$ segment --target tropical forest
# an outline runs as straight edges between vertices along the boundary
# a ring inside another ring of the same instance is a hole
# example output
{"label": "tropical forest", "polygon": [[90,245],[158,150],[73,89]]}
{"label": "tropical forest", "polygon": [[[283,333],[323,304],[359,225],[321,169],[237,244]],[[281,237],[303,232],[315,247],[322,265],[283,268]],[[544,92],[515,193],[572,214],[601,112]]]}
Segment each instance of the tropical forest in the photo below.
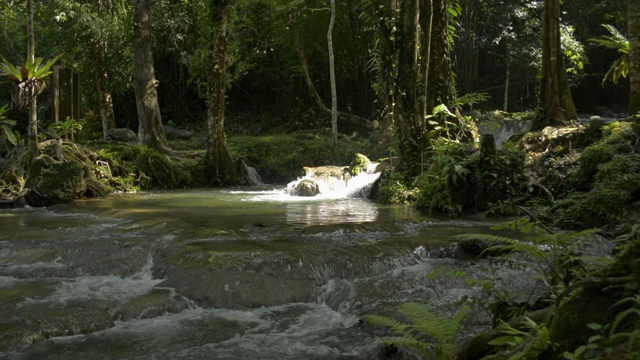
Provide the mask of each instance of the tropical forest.
{"label": "tropical forest", "polygon": [[454,360],[640,359],[640,0],[85,0],[0,0],[0,251],[0,359]]}

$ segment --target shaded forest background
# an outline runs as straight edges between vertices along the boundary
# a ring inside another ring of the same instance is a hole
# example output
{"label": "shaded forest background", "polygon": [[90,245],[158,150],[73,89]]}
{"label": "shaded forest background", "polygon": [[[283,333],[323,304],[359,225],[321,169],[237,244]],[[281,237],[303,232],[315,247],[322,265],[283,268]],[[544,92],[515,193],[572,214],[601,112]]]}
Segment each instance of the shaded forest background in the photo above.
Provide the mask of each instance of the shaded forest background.
{"label": "shaded forest background", "polygon": [[[325,104],[331,104],[326,34],[330,13],[323,1],[281,1],[249,0],[234,2],[232,29],[229,33],[230,86],[227,92],[227,117],[225,127],[228,134],[260,134],[330,126],[330,116],[321,113],[313,95],[315,89]],[[78,1],[55,0],[35,2],[36,56],[47,58],[64,52],[64,64],[80,73],[81,113],[88,128],[99,134],[100,98],[105,91],[111,92],[116,127],[138,128],[133,85],[133,6],[128,1],[106,0]],[[458,95],[486,93],[485,102],[470,105],[477,110],[505,109],[505,92],[507,88],[506,111],[532,111],[536,106],[536,90],[540,65],[542,1],[464,0],[449,6],[460,10],[452,12],[454,24],[452,63]],[[206,44],[211,35],[206,33],[208,19],[204,1],[156,1],[152,9],[154,65],[163,122],[194,130],[203,129],[207,109],[205,96],[208,70],[214,65],[207,61]],[[610,24],[626,33],[626,1],[614,0],[597,3],[583,0],[562,3],[562,39],[574,100],[579,113],[595,113],[597,106],[605,106],[617,113],[625,113],[628,105],[629,81],[603,82],[603,76],[620,54],[588,41],[610,33],[600,24]],[[370,8],[376,9],[380,21],[393,21],[393,2],[373,0],[337,2],[334,38],[338,110],[370,120],[379,120],[385,112],[377,93],[383,85],[375,75],[376,53],[384,50],[382,43],[389,42],[373,29]],[[2,1],[0,54],[15,63],[21,63],[26,52],[25,11],[23,1]],[[38,110],[41,128],[52,121],[50,87],[40,97]],[[18,120],[15,130],[26,130],[27,113],[12,111],[9,117]],[[10,103],[11,89],[5,84],[0,86],[0,104]],[[350,134],[354,129],[341,123],[339,131]],[[305,64],[314,88],[310,88],[305,80]]]}

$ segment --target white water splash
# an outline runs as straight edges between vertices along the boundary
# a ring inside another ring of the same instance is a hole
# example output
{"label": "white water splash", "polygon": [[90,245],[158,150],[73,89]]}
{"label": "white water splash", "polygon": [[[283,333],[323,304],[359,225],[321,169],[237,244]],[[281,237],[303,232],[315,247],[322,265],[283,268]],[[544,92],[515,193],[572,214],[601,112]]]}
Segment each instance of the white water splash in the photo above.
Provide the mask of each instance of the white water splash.
{"label": "white water splash", "polygon": [[156,285],[163,281],[163,279],[152,279],[153,258],[149,255],[147,262],[139,272],[129,277],[122,277],[113,275],[95,276],[85,276],[79,277],[70,281],[65,281],[56,286],[55,291],[48,297],[41,299],[28,299],[23,303],[38,303],[42,302],[64,304],[70,301],[99,299],[97,300],[113,300],[124,302],[133,297],[146,294]]}
{"label": "white water splash", "polygon": [[295,195],[295,189],[298,184],[305,180],[310,180],[317,184],[319,189],[319,194],[313,198],[331,199],[350,198],[367,198],[374,183],[379,178],[380,173],[376,171],[378,163],[372,163],[366,167],[366,169],[358,174],[346,180],[342,178],[323,176],[317,176],[313,168],[308,168],[306,175],[288,184],[285,192],[290,195]]}

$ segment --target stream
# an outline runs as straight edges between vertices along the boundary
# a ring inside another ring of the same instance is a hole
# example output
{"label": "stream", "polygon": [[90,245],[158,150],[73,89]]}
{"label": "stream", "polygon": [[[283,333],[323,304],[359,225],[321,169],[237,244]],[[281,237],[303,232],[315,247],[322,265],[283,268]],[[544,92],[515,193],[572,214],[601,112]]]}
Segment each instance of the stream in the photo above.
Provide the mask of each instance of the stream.
{"label": "stream", "polygon": [[[498,220],[430,218],[406,206],[379,205],[363,199],[326,196],[306,198],[289,196],[283,188],[264,186],[221,190],[195,190],[117,195],[42,208],[0,210],[0,359],[376,359],[384,332],[368,330],[360,321],[362,314],[391,314],[398,305],[412,300],[428,304],[445,313],[455,313],[463,296],[476,297],[481,291],[457,279],[428,280],[427,275],[442,264],[460,268],[475,276],[496,280],[527,300],[535,273],[522,268],[496,265],[488,261],[460,256],[448,236],[463,233],[489,233]],[[474,311],[463,323],[461,339],[489,328],[491,319],[481,311]]]}

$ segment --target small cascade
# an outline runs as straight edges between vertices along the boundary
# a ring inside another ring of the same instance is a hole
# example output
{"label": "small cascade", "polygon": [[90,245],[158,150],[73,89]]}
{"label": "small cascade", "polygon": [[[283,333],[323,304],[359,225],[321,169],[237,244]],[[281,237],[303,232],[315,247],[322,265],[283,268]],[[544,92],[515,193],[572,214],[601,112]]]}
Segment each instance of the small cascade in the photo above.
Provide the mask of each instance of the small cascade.
{"label": "small cascade", "polygon": [[294,196],[319,197],[326,198],[367,198],[375,181],[379,178],[381,172],[376,172],[379,163],[373,163],[368,165],[356,175],[351,175],[349,167],[326,166],[306,168],[306,175],[288,184],[286,190],[287,194]]}
{"label": "small cascade", "polygon": [[251,184],[251,185],[258,186],[266,185],[267,184],[263,183],[260,176],[255,168],[247,165],[246,166],[246,162],[244,165],[246,169],[248,179]]}
{"label": "small cascade", "polygon": [[484,135],[489,134],[493,134],[498,148],[505,142],[514,135],[527,130],[531,127],[533,120],[497,120],[493,121],[488,121],[480,122],[477,124],[480,134]]}

